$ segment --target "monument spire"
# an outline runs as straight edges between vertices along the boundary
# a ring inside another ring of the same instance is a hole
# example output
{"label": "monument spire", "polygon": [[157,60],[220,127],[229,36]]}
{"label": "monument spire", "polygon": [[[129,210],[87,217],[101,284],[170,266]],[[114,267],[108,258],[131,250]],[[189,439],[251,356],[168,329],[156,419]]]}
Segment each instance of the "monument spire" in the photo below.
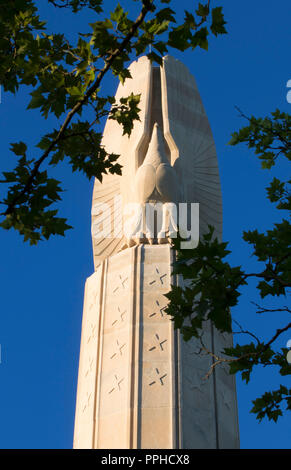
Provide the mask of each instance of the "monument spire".
{"label": "monument spire", "polygon": [[[208,120],[194,78],[183,64],[174,58],[166,56],[162,68],[153,67],[146,56],[130,64],[131,79],[118,87],[116,100],[131,93],[141,93],[140,121],[136,121],[130,139],[122,135],[122,128],[114,121],[108,120],[104,129],[103,143],[108,151],[119,154],[123,171],[122,176],[106,175],[102,184],[95,182],[93,196],[92,221],[93,248],[95,271],[86,281],[79,367],[74,440],[74,448],[132,449],[137,448],[159,449],[222,448],[237,448],[239,444],[235,380],[223,367],[214,371],[207,381],[203,379],[212,362],[211,356],[201,356],[195,337],[186,344],[165,313],[167,302],[165,295],[173,285],[182,285],[182,281],[171,273],[175,253],[169,243],[151,245],[146,233],[134,247],[127,243],[123,228],[129,204],[134,203],[137,211],[144,210],[147,204],[162,204],[163,210],[181,204],[199,204],[199,221],[200,235],[207,232],[209,224],[214,225],[217,237],[222,237],[222,207],[219,174],[214,142]],[[232,337],[228,334],[222,335],[208,322],[204,330],[204,343],[213,354],[232,344]],[[117,230],[112,221],[120,222]],[[163,230],[168,224],[163,219]]]}

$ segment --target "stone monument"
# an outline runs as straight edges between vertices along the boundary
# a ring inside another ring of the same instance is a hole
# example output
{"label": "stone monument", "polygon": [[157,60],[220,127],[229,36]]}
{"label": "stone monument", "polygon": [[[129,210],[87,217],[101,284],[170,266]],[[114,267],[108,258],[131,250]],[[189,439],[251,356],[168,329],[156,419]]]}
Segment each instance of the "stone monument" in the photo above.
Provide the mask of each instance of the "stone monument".
{"label": "stone monument", "polygon": [[[200,356],[195,338],[185,343],[165,312],[167,300],[164,294],[170,290],[170,285],[181,282],[170,271],[175,254],[171,246],[171,238],[177,230],[175,206],[191,202],[196,215],[195,230],[199,227],[200,235],[208,231],[208,224],[214,225],[218,238],[222,237],[222,207],[219,174],[214,142],[209,124],[194,78],[183,63],[167,55],[163,60],[163,67],[153,67],[147,57],[142,57],[130,65],[131,78],[118,86],[116,100],[131,94],[141,94],[140,109],[140,121],[136,121],[130,138],[122,134],[122,128],[114,121],[108,119],[104,130],[103,143],[107,151],[120,154],[122,176],[107,174],[102,183],[95,181],[92,208],[92,232],[95,272],[86,281],[79,367],[75,423],[74,448],[133,449],[139,448],[156,449],[239,448],[239,442],[235,379],[229,375],[224,367],[217,368],[208,379],[204,378],[212,363],[212,357],[208,355]],[[218,333],[209,323],[204,332],[204,342],[214,354],[232,343],[231,335]],[[156,218],[152,226],[144,215],[146,205],[152,208]],[[199,220],[197,209],[199,203]]]}

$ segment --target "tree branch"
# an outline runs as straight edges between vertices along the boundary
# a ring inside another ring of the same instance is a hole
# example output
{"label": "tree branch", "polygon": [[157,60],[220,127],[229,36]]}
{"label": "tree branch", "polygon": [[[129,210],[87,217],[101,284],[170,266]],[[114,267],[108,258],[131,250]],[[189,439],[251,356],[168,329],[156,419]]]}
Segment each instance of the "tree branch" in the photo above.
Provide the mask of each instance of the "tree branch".
{"label": "tree branch", "polygon": [[8,215],[12,213],[17,203],[21,198],[25,194],[29,191],[33,184],[34,179],[36,176],[41,165],[50,154],[57,144],[63,137],[65,131],[73,118],[76,114],[88,101],[94,92],[98,89],[103,78],[110,68],[120,53],[125,49],[127,45],[134,36],[137,30],[144,20],[146,15],[152,8],[152,2],[149,0],[143,0],[143,6],[139,15],[133,24],[128,34],[116,49],[105,61],[105,64],[103,68],[99,73],[95,81],[85,94],[68,113],[55,139],[51,143],[47,149],[39,159],[37,160],[25,185],[21,192],[12,200],[5,211],[5,215]]}
{"label": "tree branch", "polygon": [[[209,355],[215,360],[209,369],[204,378],[207,379],[211,376],[215,368],[222,363],[226,363],[237,362],[241,360],[253,357],[257,357],[264,353],[279,336],[286,331],[291,328],[291,322],[281,329],[277,329],[275,334],[264,346],[261,351],[247,353],[235,358],[230,358],[222,357],[214,353],[207,348],[203,345],[202,337],[198,337],[202,346],[201,350],[205,351]],[[241,331],[242,333],[251,334],[258,342],[258,344],[262,344],[256,336],[251,333],[247,331]]]}
{"label": "tree branch", "polygon": [[286,306],[282,308],[277,308],[273,309],[262,307],[256,303],[254,302],[250,302],[258,308],[257,312],[256,313],[260,314],[264,313],[268,313],[268,312],[272,313],[279,312],[286,312],[291,313],[291,310]]}

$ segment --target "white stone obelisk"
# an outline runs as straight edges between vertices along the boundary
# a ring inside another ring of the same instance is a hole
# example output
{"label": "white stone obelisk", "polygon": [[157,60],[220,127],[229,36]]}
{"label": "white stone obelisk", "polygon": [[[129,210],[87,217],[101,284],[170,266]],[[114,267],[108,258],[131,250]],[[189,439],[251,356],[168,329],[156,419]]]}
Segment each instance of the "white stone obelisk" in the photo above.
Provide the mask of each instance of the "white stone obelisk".
{"label": "white stone obelisk", "polygon": [[[167,304],[166,294],[171,286],[181,282],[172,273],[172,264],[175,253],[165,239],[162,244],[149,244],[146,238],[130,243],[123,234],[122,225],[125,205],[139,197],[139,202],[156,201],[167,203],[170,199],[167,183],[179,188],[178,202],[200,203],[200,233],[206,233],[208,223],[215,226],[217,236],[221,237],[222,213],[219,177],[214,143],[208,122],[194,78],[183,64],[167,55],[162,68],[152,66],[145,56],[130,66],[132,79],[119,86],[116,97],[127,96],[132,92],[141,94],[141,121],[136,123],[130,139],[121,135],[122,131],[114,121],[108,121],[105,128],[103,142],[107,150],[120,154],[123,176],[107,175],[101,185],[96,181],[93,195],[92,228],[95,271],[86,281],[81,343],[75,423],[74,448],[132,449],[141,448],[154,449],[239,448],[239,440],[235,380],[224,367],[217,368],[206,381],[205,376],[212,364],[212,356],[199,354],[199,346],[195,339],[185,343],[164,310]],[[208,323],[204,332],[204,343],[214,354],[232,343],[231,335],[221,335]],[[155,122],[161,130],[158,138]]]}

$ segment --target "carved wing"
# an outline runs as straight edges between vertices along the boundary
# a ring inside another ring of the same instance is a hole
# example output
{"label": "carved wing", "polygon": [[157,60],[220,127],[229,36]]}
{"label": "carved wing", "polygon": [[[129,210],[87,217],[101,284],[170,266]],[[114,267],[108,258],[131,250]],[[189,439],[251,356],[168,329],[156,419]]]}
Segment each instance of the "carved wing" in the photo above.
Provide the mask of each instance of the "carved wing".
{"label": "carved wing", "polygon": [[[122,204],[116,204],[116,197],[121,196],[123,204],[130,201],[133,189],[135,172],[139,165],[140,155],[144,154],[144,150],[148,144],[150,136],[149,121],[149,117],[151,82],[151,68],[150,61],[145,57],[141,57],[139,60],[132,63],[129,68],[132,78],[126,80],[124,86],[120,83],[115,96],[117,101],[122,97],[127,97],[132,93],[137,94],[141,93],[141,100],[139,106],[140,110],[140,121],[136,121],[130,137],[122,135],[122,127],[115,121],[108,119],[105,126],[102,143],[108,152],[113,153],[120,154],[118,162],[123,166],[122,171],[122,176],[108,174],[104,176],[102,183],[95,179],[92,206],[92,233],[94,264],[96,269],[102,260],[118,252],[124,243],[121,227],[116,230],[118,223],[122,217]],[[101,232],[107,232],[107,236],[95,237],[99,224]],[[100,213],[100,204],[107,204],[108,211]],[[108,218],[109,210],[112,216]]]}
{"label": "carved wing", "polygon": [[200,234],[207,233],[209,224],[216,228],[216,234],[220,239],[222,235],[222,201],[218,165],[214,141],[208,119],[206,115],[194,77],[190,73],[186,66],[179,61],[170,56],[166,56],[161,71],[162,104],[164,135],[171,153],[171,163],[175,168],[179,176],[180,182],[184,190],[184,202],[199,202],[200,220]]}

